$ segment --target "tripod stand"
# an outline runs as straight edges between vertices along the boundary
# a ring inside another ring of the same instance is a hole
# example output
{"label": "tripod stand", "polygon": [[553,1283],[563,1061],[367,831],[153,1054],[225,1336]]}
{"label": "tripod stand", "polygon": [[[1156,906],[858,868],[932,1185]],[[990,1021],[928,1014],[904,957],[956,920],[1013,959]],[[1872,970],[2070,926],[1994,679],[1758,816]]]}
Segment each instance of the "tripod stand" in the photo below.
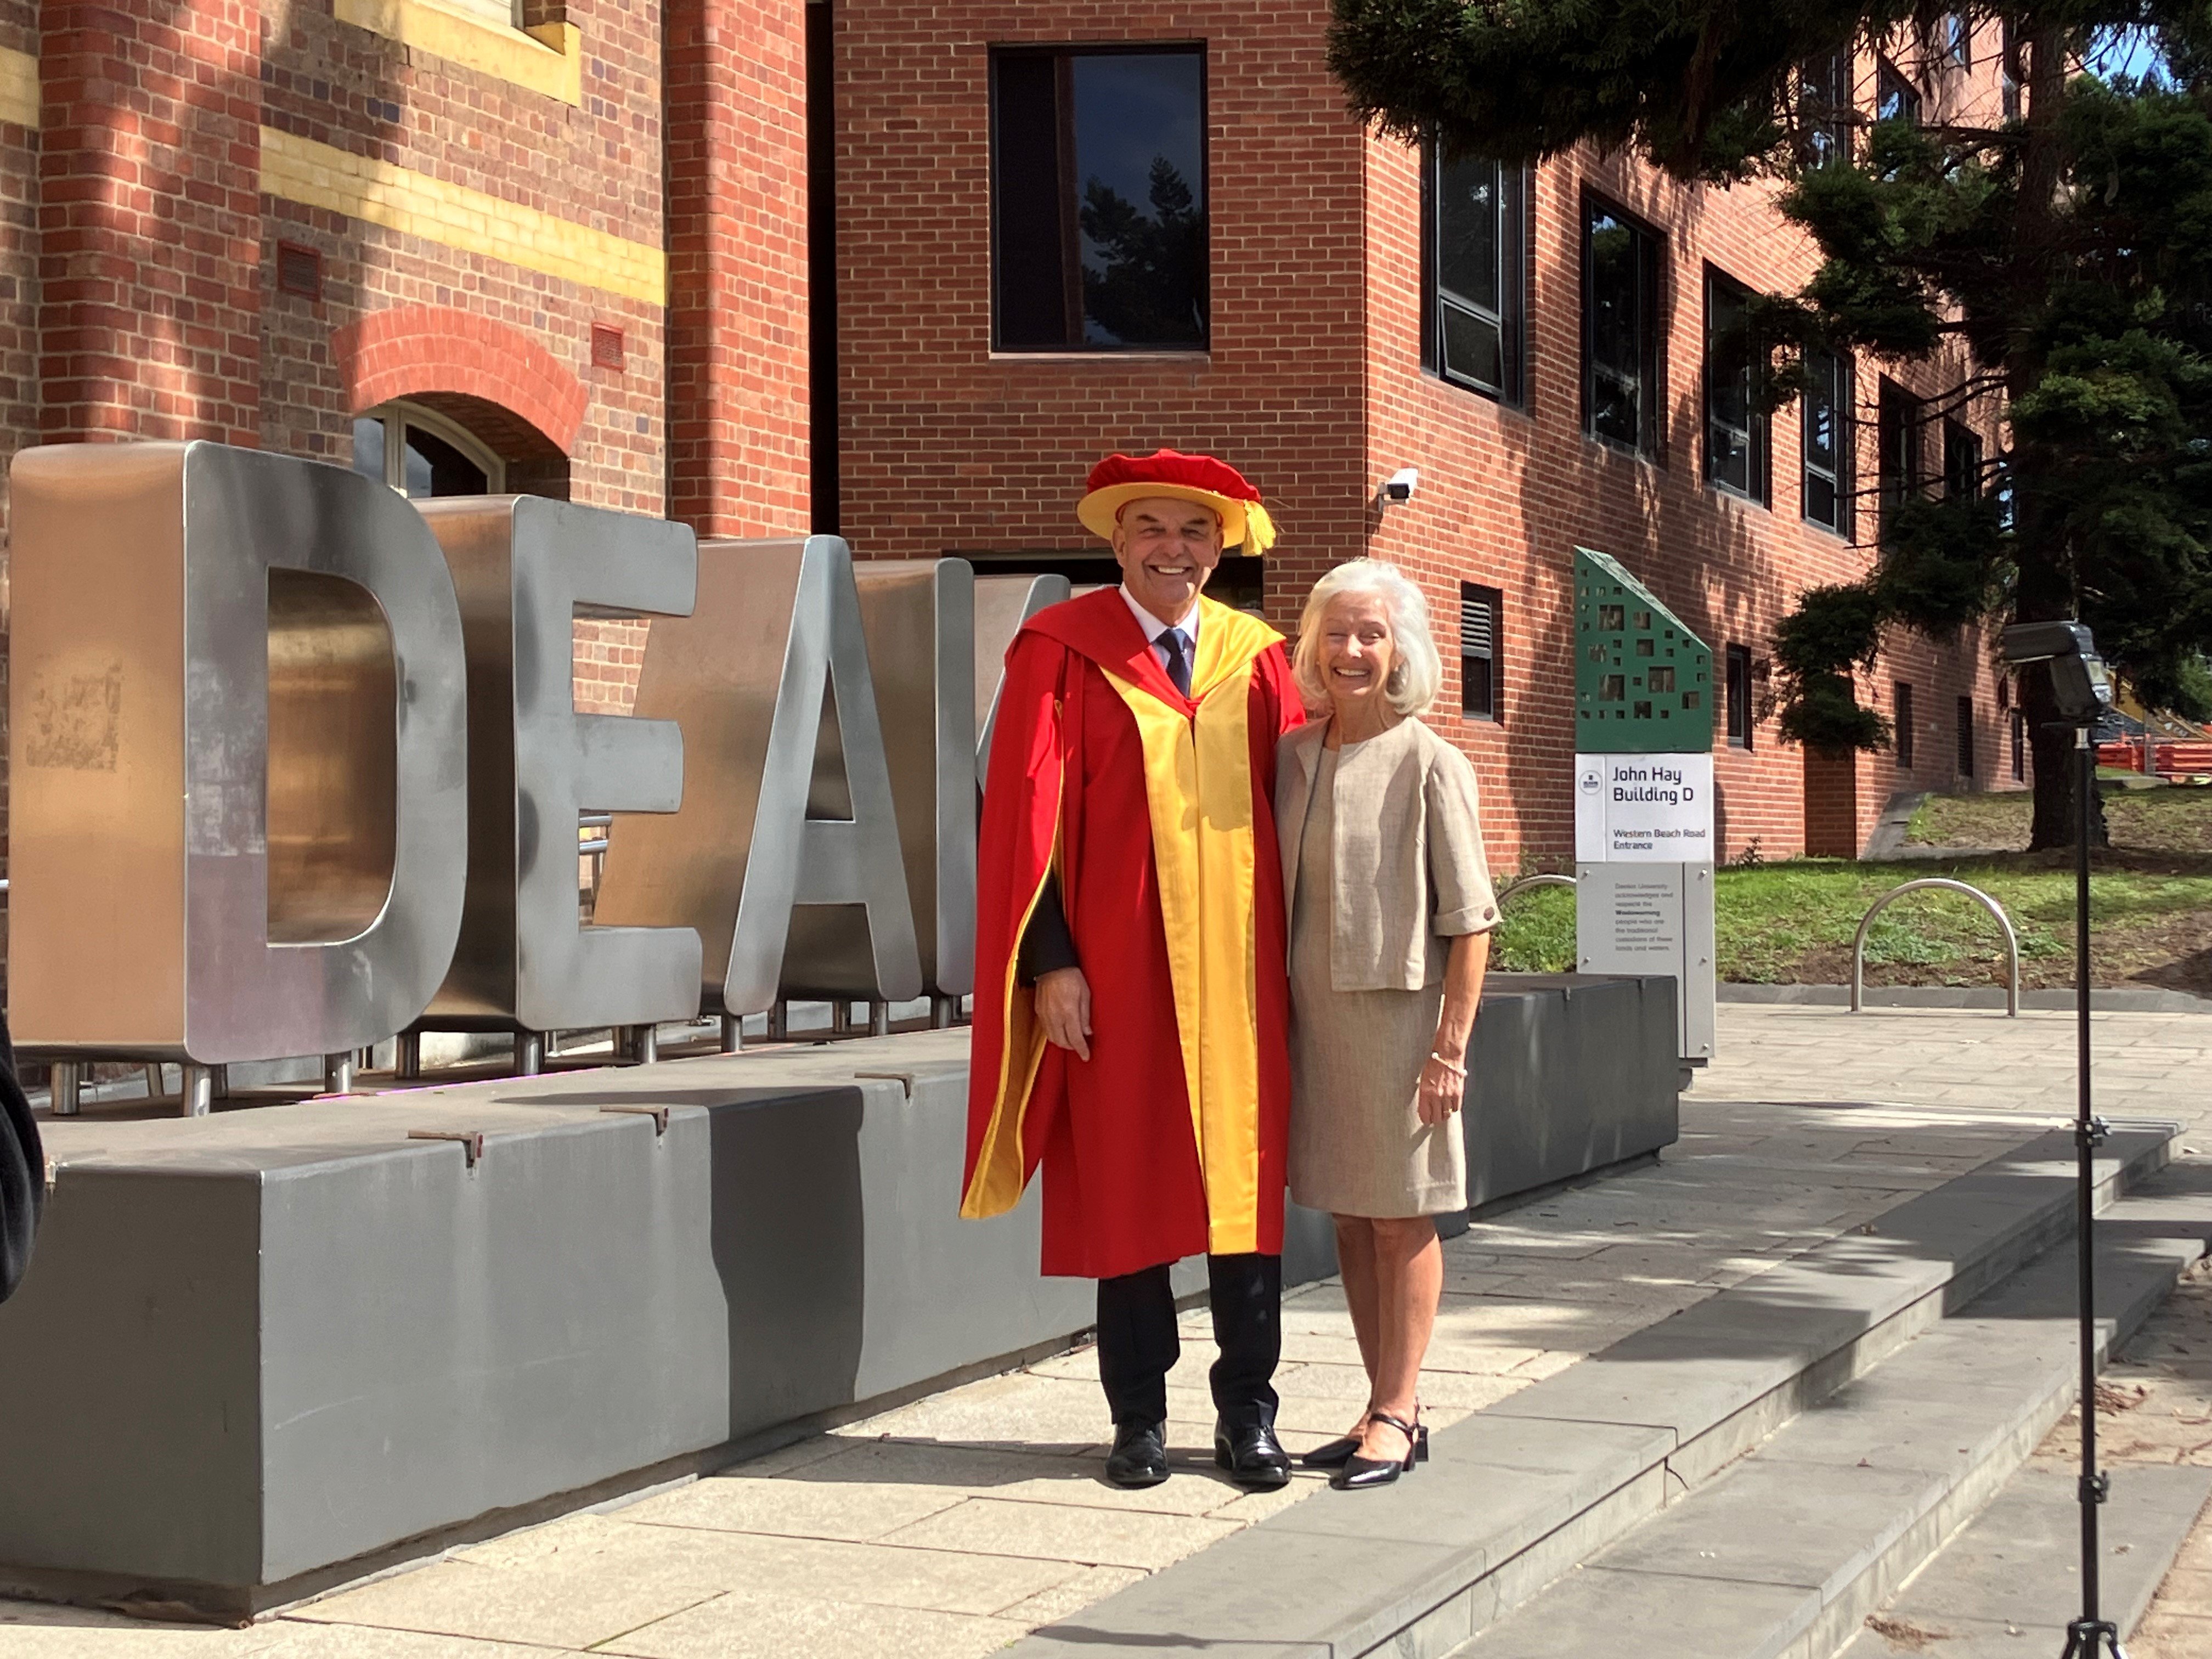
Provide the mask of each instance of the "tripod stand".
{"label": "tripod stand", "polygon": [[2100,1654],[2126,1659],[2116,1625],[2100,1616],[2100,1507],[2109,1496],[2109,1476],[2098,1469],[2095,1417],[2096,1340],[2094,1218],[2094,1156],[2108,1129],[2093,1110],[2090,1056],[2089,850],[2095,803],[2095,753],[2091,724],[2075,725],[2077,1097],[2076,1119],[2078,1309],[2080,1357],[2081,1470],[2077,1496],[2081,1510],[2081,1614],[2069,1625],[2063,1659],[2097,1659]]}
{"label": "tripod stand", "polygon": [[2077,1024],[2076,1219],[2081,1466],[2077,1491],[2081,1514],[2081,1613],[2069,1624],[2064,1659],[2125,1659],[2117,1626],[2100,1613],[2100,1507],[2109,1496],[2109,1477],[2097,1467],[2095,1395],[2097,1369],[2094,1224],[2094,1157],[2108,1130],[2094,1112],[2091,1075],[2090,968],[2090,840],[2094,820],[2096,780],[2093,729],[2113,700],[2110,684],[2087,626],[2069,621],[2017,623],[2003,630],[2002,655],[2009,665],[2048,664],[2060,723],[2074,731],[2075,824],[2076,1017]]}

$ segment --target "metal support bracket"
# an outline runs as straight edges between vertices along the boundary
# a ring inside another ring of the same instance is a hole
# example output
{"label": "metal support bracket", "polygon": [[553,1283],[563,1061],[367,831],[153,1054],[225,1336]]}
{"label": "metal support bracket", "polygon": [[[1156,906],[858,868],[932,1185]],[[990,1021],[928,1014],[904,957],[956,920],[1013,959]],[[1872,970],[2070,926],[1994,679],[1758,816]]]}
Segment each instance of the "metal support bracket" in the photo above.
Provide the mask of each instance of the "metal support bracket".
{"label": "metal support bracket", "polygon": [[[2079,1478],[2077,1498],[2079,1502],[2101,1504],[2108,1502],[2110,1492],[2110,1473],[2100,1472],[2093,1476],[2085,1475]],[[2088,1403],[2093,1410],[2094,1404],[2094,1401]]]}
{"label": "metal support bracket", "polygon": [[481,1132],[415,1129],[408,1132],[407,1138],[411,1140],[450,1141],[460,1144],[464,1151],[466,1167],[472,1170],[483,1157],[484,1147],[484,1137]]}
{"label": "metal support bracket", "polygon": [[603,1115],[646,1115],[653,1121],[657,1137],[665,1134],[670,1115],[668,1107],[647,1104],[609,1104],[599,1109]]}
{"label": "metal support bracket", "polygon": [[2100,1117],[2093,1117],[2085,1123],[2077,1123],[2075,1128],[2076,1144],[2092,1150],[2102,1147],[2111,1133],[2108,1123]]}

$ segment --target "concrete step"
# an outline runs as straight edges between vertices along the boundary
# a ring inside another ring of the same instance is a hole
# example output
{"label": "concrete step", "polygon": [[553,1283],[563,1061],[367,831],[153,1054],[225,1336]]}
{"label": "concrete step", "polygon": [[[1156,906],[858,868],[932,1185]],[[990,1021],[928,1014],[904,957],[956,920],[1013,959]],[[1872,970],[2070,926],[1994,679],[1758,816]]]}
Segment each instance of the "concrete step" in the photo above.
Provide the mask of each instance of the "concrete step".
{"label": "concrete step", "polygon": [[[1836,1659],[1893,1659],[1899,1651],[1924,1651],[1944,1659],[2021,1659],[2062,1653],[2068,1624],[2079,1614],[2080,1537],[2074,1473],[2031,1467],[2019,1470],[1984,1511],[1947,1545],[1842,1650]],[[2133,1465],[2114,1471],[2110,1501],[2100,1509],[2100,1613],[2117,1625],[2124,1640],[2140,1621],[2212,1492],[2212,1469],[2197,1467]]]}
{"label": "concrete step", "polygon": [[[1600,1651],[1607,1641],[1626,1641],[1641,1659],[1829,1659],[1960,1528],[1990,1502],[2077,1397],[2074,1252],[2070,1240],[1907,1346],[1868,1375],[1807,1409],[1736,1464],[1570,1571],[1458,1650],[1468,1659],[1540,1659]],[[2099,1253],[2100,1334],[2109,1346],[2130,1335],[2212,1240],[2212,1197],[2197,1195],[2187,1217],[2171,1200],[2119,1201],[2105,1212]]]}
{"label": "concrete step", "polygon": [[[2074,1219],[2071,1134],[2055,1131],[1892,1210],[1867,1229],[1832,1240],[1662,1322],[1435,1435],[1433,1462],[1417,1477],[1377,1492],[1305,1500],[1014,1645],[1021,1659],[1084,1659],[1213,1644],[1251,1659],[1387,1652],[1409,1659],[1446,1653],[1687,1492],[2069,1235]],[[2172,1129],[2162,1124],[2118,1128],[2097,1161],[2100,1205],[2165,1167]]]}

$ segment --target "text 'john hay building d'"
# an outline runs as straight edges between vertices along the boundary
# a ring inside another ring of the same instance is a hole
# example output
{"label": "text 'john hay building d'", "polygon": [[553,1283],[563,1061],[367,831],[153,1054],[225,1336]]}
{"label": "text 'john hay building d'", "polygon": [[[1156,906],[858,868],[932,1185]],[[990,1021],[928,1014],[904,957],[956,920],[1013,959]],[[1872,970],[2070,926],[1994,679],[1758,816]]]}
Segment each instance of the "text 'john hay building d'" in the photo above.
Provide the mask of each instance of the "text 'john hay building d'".
{"label": "text 'john hay building d'", "polygon": [[[1735,341],[1747,291],[1797,283],[1810,256],[1756,191],[1682,188],[1626,158],[1578,152],[1526,173],[1437,160],[1362,133],[1323,67],[1327,3],[1125,5],[1002,0],[176,0],[0,2],[0,445],[203,437],[352,465],[414,495],[522,491],[680,519],[713,535],[838,531],[862,557],[957,555],[997,568],[1099,569],[1071,511],[1086,466],[1108,449],[1211,449],[1261,486],[1284,537],[1265,568],[1231,562],[1216,590],[1287,625],[1322,568],[1364,552],[1399,561],[1423,580],[1451,674],[1436,723],[1474,756],[1492,801],[1492,853],[1504,867],[1571,851],[1571,568],[1577,544],[1619,556],[1714,647],[1724,851],[1854,853],[1895,789],[2013,784],[2024,775],[2018,724],[1981,643],[1895,641],[1858,690],[1899,727],[1896,753],[1830,761],[1778,744],[1764,712],[1770,639],[1797,590],[1863,570],[1882,501],[1917,489],[1978,487],[1994,411],[1929,414],[1960,374],[1827,363],[1818,397],[1761,418]],[[1822,70],[1856,103],[1953,112],[2007,97],[1993,27],[1905,63],[1865,55]],[[642,626],[580,622],[580,706],[626,708]],[[1411,500],[1385,503],[1381,484],[1417,468]]]}

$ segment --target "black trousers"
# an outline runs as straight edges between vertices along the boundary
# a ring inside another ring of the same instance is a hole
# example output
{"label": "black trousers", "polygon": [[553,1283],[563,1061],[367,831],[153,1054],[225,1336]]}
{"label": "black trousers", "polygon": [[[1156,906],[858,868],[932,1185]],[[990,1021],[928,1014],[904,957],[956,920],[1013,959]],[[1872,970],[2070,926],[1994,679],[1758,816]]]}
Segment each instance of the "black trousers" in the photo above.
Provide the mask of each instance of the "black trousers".
{"label": "black trousers", "polygon": [[[1208,1256],[1209,1288],[1214,1336],[1219,1352],[1209,1375],[1217,1412],[1232,1426],[1272,1425],[1279,1401],[1270,1382],[1280,1358],[1281,1258],[1278,1255],[1245,1255]],[[1168,1265],[1098,1281],[1098,1352],[1102,1380],[1115,1423],[1163,1425],[1167,1418],[1166,1377],[1181,1354],[1176,1312]]]}

